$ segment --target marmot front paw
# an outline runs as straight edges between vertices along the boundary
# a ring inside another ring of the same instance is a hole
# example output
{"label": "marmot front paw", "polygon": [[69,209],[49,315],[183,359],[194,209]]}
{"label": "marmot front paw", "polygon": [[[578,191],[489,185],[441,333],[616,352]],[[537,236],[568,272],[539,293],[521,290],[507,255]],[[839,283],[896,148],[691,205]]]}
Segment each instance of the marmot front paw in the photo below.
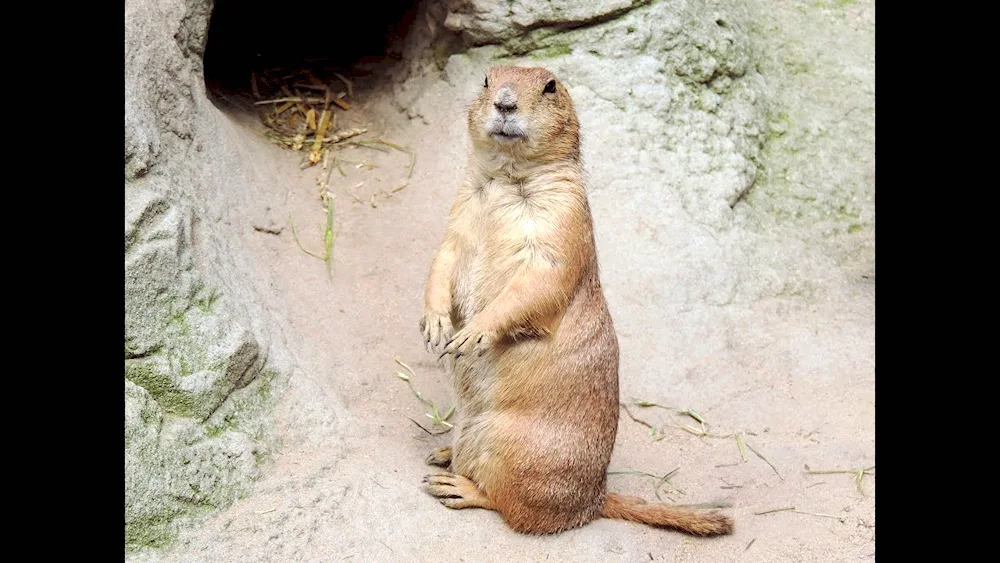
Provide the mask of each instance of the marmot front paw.
{"label": "marmot front paw", "polygon": [[421,319],[420,324],[420,329],[423,335],[425,346],[428,350],[432,349],[436,350],[439,345],[447,344],[451,339],[454,331],[451,320],[449,315],[436,313],[427,311]]}
{"label": "marmot front paw", "polygon": [[441,357],[448,354],[453,354],[456,358],[461,356],[472,355],[482,355],[493,343],[495,336],[491,331],[482,330],[475,323],[471,323],[455,334],[447,343]]}

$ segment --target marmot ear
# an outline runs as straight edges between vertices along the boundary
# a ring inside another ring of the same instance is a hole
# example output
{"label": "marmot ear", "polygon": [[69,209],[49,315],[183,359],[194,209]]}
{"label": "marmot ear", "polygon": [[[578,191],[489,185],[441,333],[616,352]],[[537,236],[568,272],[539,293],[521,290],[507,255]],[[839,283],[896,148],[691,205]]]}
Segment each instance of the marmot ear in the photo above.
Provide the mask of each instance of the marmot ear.
{"label": "marmot ear", "polygon": [[545,86],[543,93],[555,93],[556,91],[556,81],[554,80],[550,80]]}

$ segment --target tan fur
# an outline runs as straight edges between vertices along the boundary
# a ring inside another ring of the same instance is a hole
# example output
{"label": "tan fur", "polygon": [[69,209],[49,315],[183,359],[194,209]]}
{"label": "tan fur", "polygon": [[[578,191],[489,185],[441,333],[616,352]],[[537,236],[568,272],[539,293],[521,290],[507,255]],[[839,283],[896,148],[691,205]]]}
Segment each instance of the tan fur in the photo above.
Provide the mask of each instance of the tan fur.
{"label": "tan fur", "polygon": [[[498,511],[512,528],[523,533],[552,533],[579,526],[599,517],[619,518],[704,535],[730,532],[733,524],[726,516],[673,507],[606,493],[606,475],[618,426],[618,341],[600,284],[591,217],[580,160],[578,119],[568,92],[552,73],[542,68],[496,67],[487,71],[488,84],[469,109],[468,124],[473,146],[466,177],[452,207],[444,240],[433,262],[428,280],[421,330],[428,345],[454,356],[453,371],[460,417],[451,448],[437,448],[426,461],[452,470],[427,477],[426,490],[452,508],[479,507]],[[548,82],[555,81],[555,92],[545,92]]]}

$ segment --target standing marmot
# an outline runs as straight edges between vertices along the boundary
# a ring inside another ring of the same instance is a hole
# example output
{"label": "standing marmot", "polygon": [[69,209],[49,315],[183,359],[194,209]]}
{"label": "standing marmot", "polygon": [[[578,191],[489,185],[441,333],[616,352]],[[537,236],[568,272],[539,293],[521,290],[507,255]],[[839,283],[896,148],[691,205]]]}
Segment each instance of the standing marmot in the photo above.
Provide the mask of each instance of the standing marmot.
{"label": "standing marmot", "polygon": [[733,522],[721,514],[674,507],[606,492],[606,475],[616,435],[619,415],[618,343],[599,279],[592,222],[580,159],[578,118],[568,92],[552,73],[542,68],[498,67],[489,70],[481,93],[468,112],[468,126],[473,145],[466,178],[451,209],[445,236],[431,268],[425,296],[425,312],[420,324],[425,342],[454,356],[454,378],[460,418],[453,446],[436,449],[427,461],[454,471],[426,476],[426,490],[448,508],[478,507],[498,511],[513,529],[527,533],[553,533],[582,525],[598,517],[618,518],[705,535],[730,533]]}

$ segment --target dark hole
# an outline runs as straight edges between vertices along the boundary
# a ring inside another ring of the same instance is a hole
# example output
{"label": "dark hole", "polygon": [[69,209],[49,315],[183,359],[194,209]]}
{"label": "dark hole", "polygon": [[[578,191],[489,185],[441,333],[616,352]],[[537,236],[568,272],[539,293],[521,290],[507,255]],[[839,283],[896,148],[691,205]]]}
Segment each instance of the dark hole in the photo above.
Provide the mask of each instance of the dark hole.
{"label": "dark hole", "polygon": [[726,22],[722,19],[718,19],[715,21],[716,25],[717,25],[724,28],[728,28],[728,23]]}
{"label": "dark hole", "polygon": [[417,13],[418,1],[386,0],[354,3],[348,8],[335,3],[305,4],[255,0],[216,0],[211,18],[204,58],[204,68],[206,87],[213,102],[282,97],[282,86],[317,83],[340,84],[335,72],[353,81],[365,82],[402,59],[405,39]]}

